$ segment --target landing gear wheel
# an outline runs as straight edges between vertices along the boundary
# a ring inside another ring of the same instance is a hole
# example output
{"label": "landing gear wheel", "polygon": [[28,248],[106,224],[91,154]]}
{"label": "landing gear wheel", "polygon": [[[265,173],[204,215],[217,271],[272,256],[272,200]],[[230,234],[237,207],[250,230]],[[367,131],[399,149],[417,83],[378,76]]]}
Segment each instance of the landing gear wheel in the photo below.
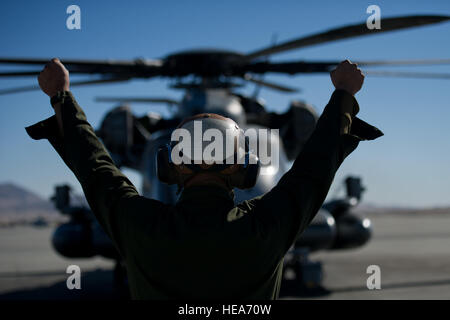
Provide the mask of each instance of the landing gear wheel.
{"label": "landing gear wheel", "polygon": [[322,263],[309,260],[308,251],[303,249],[296,249],[286,255],[284,265],[283,278],[280,295],[283,296],[299,296],[306,297],[328,295],[330,292],[322,286],[323,276],[323,272]]}

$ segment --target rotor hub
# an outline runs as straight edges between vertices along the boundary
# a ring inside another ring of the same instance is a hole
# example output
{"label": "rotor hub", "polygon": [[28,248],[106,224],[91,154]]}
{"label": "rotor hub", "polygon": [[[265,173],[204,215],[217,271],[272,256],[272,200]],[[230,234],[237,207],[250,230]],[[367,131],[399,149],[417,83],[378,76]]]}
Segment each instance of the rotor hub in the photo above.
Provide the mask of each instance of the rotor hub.
{"label": "rotor hub", "polygon": [[165,60],[164,66],[167,76],[179,76],[196,75],[204,77],[211,78],[222,76],[235,76],[240,67],[244,65],[246,61],[244,54],[222,50],[194,50],[192,51],[186,51],[170,55]]}

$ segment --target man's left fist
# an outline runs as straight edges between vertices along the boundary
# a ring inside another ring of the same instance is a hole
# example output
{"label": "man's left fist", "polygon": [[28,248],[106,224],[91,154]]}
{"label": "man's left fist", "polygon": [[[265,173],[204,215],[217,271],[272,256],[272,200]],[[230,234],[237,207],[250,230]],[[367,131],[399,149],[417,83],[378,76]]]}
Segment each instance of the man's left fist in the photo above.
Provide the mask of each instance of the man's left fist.
{"label": "man's left fist", "polygon": [[60,61],[58,58],[54,58],[49,62],[48,62],[38,77],[39,85],[42,91],[50,97],[53,97],[59,91],[69,91],[69,87],[70,83],[69,78],[69,72]]}

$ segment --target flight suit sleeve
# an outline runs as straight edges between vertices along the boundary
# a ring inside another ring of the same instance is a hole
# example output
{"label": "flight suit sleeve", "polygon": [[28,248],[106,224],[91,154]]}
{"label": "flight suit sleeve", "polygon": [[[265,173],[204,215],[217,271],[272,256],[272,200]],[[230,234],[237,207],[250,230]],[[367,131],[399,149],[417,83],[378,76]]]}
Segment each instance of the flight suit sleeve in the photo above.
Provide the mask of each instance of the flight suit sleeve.
{"label": "flight suit sleeve", "polygon": [[315,130],[296,159],[291,169],[284,175],[273,189],[264,195],[249,201],[248,206],[254,213],[253,217],[262,225],[269,238],[275,238],[274,246],[279,249],[280,254],[284,255],[298,236],[309,224],[323,204],[336,172],[343,161],[358,145],[361,140],[372,140],[384,134],[380,130],[355,117],[359,109],[356,99],[350,94],[343,90],[336,90],[332,95],[330,100],[318,121]]}
{"label": "flight suit sleeve", "polygon": [[[125,256],[123,241],[131,231],[129,227],[130,219],[135,213],[127,212],[127,209],[140,210],[135,206],[143,202],[136,189],[126,176],[121,173],[114,163],[108,152],[95,134],[94,130],[88,122],[84,113],[70,91],[63,93],[61,112],[63,127],[63,137],[60,136],[56,115],[26,128],[29,135],[34,139],[48,139],[65,163],[75,175],[82,187],[91,209],[101,225],[119,250],[122,256]],[[146,206],[153,202],[146,201]]]}

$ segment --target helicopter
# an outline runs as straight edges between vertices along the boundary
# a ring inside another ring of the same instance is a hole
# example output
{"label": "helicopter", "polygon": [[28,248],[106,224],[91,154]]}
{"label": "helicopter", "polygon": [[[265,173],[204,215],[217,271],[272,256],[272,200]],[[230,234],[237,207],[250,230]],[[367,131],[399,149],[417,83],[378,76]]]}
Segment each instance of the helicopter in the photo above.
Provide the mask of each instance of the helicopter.
{"label": "helicopter", "polygon": [[[279,136],[271,137],[258,143],[280,146],[279,169],[259,177],[254,188],[247,190],[235,190],[235,202],[240,202],[268,192],[288,169],[290,161],[294,160],[314,130],[319,115],[312,106],[304,102],[293,100],[285,113],[268,112],[263,101],[256,96],[247,96],[238,92],[238,88],[249,82],[255,85],[286,93],[297,92],[295,88],[265,80],[261,76],[268,73],[294,74],[328,74],[341,61],[296,61],[270,62],[269,57],[279,53],[340,40],[438,23],[450,20],[449,16],[431,15],[416,15],[381,19],[382,29],[368,29],[365,23],[336,28],[267,47],[245,54],[233,51],[213,49],[201,49],[178,52],[156,60],[141,59],[129,60],[61,60],[71,74],[98,75],[98,78],[72,82],[71,86],[93,85],[159,77],[173,79],[172,88],[184,90],[185,94],[181,101],[163,97],[98,97],[96,101],[122,104],[107,113],[96,132],[118,167],[135,169],[143,178],[142,195],[168,203],[175,203],[177,199],[177,187],[163,184],[157,179],[155,154],[159,148],[170,141],[171,133],[182,119],[200,113],[216,113],[232,119],[242,128],[259,128],[280,129]],[[370,220],[356,215],[351,211],[359,202],[365,189],[360,178],[349,176],[345,181],[348,196],[325,203],[304,233],[298,238],[285,259],[285,285],[299,289],[320,287],[323,275],[321,262],[315,263],[309,260],[310,253],[325,250],[351,249],[363,246],[370,240],[372,232]],[[73,206],[70,201],[70,187],[57,185],[54,198],[55,204],[60,212],[69,216],[70,221],[61,225],[55,230],[52,240],[53,246],[58,253],[68,258],[102,256],[116,261],[115,279],[119,286],[126,286],[125,267],[119,255],[89,209],[83,206]],[[176,111],[169,120],[154,113],[138,116],[134,115],[127,103],[158,103],[176,107]],[[361,68],[395,65],[425,65],[450,63],[450,59],[429,60],[375,61],[356,61]],[[414,73],[364,70],[366,74],[383,76],[450,79],[449,74]],[[18,58],[0,58],[0,64],[34,65],[41,67],[50,59]],[[1,72],[0,77],[38,76],[39,70]],[[0,90],[0,94],[9,94],[39,89],[38,85]]]}

